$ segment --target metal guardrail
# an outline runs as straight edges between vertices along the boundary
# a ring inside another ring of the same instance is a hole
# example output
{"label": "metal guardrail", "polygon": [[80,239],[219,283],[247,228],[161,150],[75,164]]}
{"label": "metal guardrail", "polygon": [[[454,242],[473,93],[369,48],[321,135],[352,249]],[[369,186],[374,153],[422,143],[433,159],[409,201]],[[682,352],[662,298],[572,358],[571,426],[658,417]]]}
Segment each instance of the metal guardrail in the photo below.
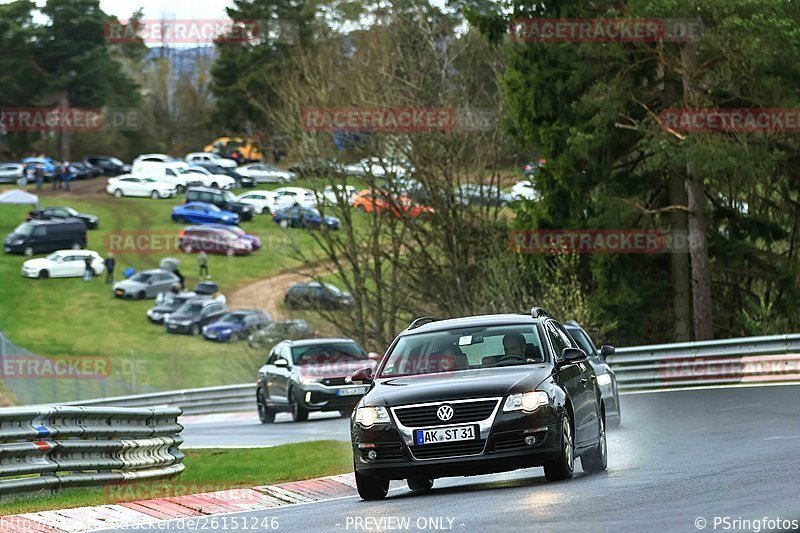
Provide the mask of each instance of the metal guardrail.
{"label": "metal guardrail", "polygon": [[[706,385],[719,385],[752,382],[800,382],[800,334],[781,335],[695,342],[625,347],[618,348],[607,360],[616,373],[618,385],[621,391],[643,390]],[[65,405],[136,407],[173,406],[181,408],[186,415],[255,410],[255,385],[250,383],[227,386],[180,390],[73,402]]]}
{"label": "metal guardrail", "polygon": [[683,387],[753,383],[800,382],[800,334],[782,335],[642,346],[618,348],[607,360],[616,374],[618,386],[621,391],[663,389]]}
{"label": "metal guardrail", "polygon": [[184,470],[183,460],[184,456],[179,447],[183,441],[179,434],[183,428],[177,421],[182,411],[176,408],[150,409],[142,408],[134,409],[64,406],[0,408],[0,500],[26,493],[51,493],[66,487],[85,486],[98,486],[137,480],[167,478],[178,474]]}

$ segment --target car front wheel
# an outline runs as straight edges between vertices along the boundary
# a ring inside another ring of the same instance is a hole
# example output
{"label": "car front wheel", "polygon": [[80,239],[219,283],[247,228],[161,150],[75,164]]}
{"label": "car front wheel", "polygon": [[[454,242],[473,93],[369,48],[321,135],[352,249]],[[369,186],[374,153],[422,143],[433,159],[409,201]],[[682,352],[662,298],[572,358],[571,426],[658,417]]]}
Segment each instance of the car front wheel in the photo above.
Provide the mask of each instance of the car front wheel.
{"label": "car front wheel", "polygon": [[426,492],[432,489],[434,483],[434,479],[424,478],[409,478],[407,481],[407,485],[412,492]]}
{"label": "car front wheel", "polygon": [[292,417],[295,422],[307,421],[309,412],[302,404],[302,400],[299,396],[297,389],[292,389],[290,396],[290,405],[291,409]]}
{"label": "car front wheel", "polygon": [[113,194],[115,198],[121,198],[123,195],[123,191],[120,189],[116,189]]}
{"label": "car front wheel", "polygon": [[562,441],[561,452],[559,457],[545,464],[544,469],[545,476],[548,481],[558,481],[572,478],[574,473],[574,444],[572,434],[572,427],[569,414],[565,414],[562,420]]}
{"label": "car front wheel", "polygon": [[371,501],[384,499],[388,493],[389,483],[388,479],[368,477],[361,474],[356,470],[355,475],[356,484],[359,495],[363,500]]}

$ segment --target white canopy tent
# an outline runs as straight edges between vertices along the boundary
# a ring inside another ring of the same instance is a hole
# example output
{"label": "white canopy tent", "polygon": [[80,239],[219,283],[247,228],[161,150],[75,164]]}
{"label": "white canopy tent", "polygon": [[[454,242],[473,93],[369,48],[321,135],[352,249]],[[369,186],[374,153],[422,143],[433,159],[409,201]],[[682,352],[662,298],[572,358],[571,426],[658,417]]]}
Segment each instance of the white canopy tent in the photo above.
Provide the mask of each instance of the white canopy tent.
{"label": "white canopy tent", "polygon": [[14,189],[1,194],[0,195],[0,204],[17,204],[38,205],[38,196],[19,189]]}

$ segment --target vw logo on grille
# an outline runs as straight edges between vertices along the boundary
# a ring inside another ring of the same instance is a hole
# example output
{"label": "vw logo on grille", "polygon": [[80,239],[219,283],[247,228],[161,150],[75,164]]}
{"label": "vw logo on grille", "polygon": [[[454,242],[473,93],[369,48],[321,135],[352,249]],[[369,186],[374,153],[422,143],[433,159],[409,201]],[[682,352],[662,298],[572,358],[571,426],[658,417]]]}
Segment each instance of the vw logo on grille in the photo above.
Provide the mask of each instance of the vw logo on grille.
{"label": "vw logo on grille", "polygon": [[443,421],[448,421],[453,417],[454,413],[453,407],[449,405],[445,404],[438,408],[436,413],[438,418]]}

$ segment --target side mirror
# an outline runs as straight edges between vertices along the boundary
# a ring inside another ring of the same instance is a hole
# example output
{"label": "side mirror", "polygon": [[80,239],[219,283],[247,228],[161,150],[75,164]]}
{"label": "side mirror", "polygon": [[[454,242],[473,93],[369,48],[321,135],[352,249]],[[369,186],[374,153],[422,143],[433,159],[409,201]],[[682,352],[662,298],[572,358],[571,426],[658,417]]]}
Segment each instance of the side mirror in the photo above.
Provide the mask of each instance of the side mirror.
{"label": "side mirror", "polygon": [[288,367],[288,361],[285,359],[282,358],[278,359],[274,362],[274,366],[284,368]]}
{"label": "side mirror", "polygon": [[379,353],[375,352],[369,352],[368,354],[368,358],[374,361],[379,362],[382,358],[382,357]]}
{"label": "side mirror", "polygon": [[352,383],[371,383],[374,378],[373,372],[371,367],[366,367],[358,370],[352,374],[351,379]]}
{"label": "side mirror", "polygon": [[569,364],[584,361],[586,360],[586,353],[582,350],[578,348],[565,348],[562,352],[562,364]]}
{"label": "side mirror", "polygon": [[615,347],[611,345],[603,345],[600,349],[601,355],[602,355],[604,359],[611,355],[615,354]]}

